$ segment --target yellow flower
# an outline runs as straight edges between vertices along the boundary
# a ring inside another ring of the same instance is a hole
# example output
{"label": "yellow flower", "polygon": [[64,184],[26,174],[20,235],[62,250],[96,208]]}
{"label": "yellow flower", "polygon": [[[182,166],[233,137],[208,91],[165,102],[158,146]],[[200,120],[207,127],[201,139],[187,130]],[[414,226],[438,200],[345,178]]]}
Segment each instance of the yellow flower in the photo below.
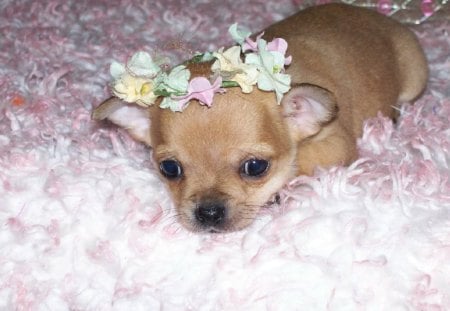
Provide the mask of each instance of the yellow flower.
{"label": "yellow flower", "polygon": [[113,86],[113,91],[114,95],[129,103],[136,103],[142,106],[147,106],[153,104],[158,96],[154,94],[154,89],[155,85],[153,80],[140,77],[136,77],[128,73],[126,73],[117,80]]}
{"label": "yellow flower", "polygon": [[237,82],[244,93],[248,93],[252,92],[253,88],[257,81],[258,75],[258,71],[256,66],[246,64],[242,62],[241,57],[241,48],[238,46],[234,46],[225,51],[222,49],[217,52],[213,54],[217,59],[211,68],[213,72],[218,72],[222,76],[224,80],[233,81]]}

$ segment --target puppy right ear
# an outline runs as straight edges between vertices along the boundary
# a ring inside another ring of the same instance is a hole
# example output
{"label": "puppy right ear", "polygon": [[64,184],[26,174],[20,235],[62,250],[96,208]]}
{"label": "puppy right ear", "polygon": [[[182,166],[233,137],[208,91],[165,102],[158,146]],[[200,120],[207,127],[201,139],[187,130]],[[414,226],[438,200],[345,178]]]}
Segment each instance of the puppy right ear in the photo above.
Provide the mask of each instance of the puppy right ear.
{"label": "puppy right ear", "polygon": [[112,97],[102,102],[93,112],[91,117],[95,120],[102,120],[106,119],[127,130],[134,139],[145,143],[151,147],[150,128],[150,120],[148,108],[141,107],[135,104],[129,104],[116,97]]}
{"label": "puppy right ear", "polygon": [[283,107],[283,114],[287,121],[294,139],[298,141],[316,134],[327,124],[331,122],[336,118],[338,111],[338,107],[334,95],[329,91],[316,85],[308,84],[300,84],[292,87],[291,89],[284,97],[281,104]]}

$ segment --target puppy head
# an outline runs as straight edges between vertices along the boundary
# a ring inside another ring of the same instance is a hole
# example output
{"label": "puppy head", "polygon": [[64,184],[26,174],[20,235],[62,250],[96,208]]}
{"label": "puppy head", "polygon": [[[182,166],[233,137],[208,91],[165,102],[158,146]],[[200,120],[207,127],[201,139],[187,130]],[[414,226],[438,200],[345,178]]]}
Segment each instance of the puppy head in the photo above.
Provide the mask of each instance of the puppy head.
{"label": "puppy head", "polygon": [[330,120],[335,106],[332,96],[324,90],[314,86],[302,85],[294,88],[286,95],[281,106],[277,104],[273,93],[255,90],[250,94],[242,94],[239,88],[228,89],[225,95],[217,95],[211,108],[192,103],[181,113],[159,108],[155,106],[146,109],[124,103],[117,99],[110,99],[98,107],[94,113],[94,118],[99,119],[107,118],[113,122],[128,129],[133,137],[144,142],[153,148],[153,158],[173,197],[181,223],[187,228],[193,231],[219,232],[239,230],[250,224],[255,218],[259,210],[296,172],[295,164],[297,144],[320,131],[322,124]]}
{"label": "puppy head", "polygon": [[226,96],[216,96],[214,104],[210,109],[193,103],[182,113],[175,113],[165,110],[158,110],[152,117],[152,145],[154,149],[154,158],[167,182],[172,193],[181,219],[184,225],[193,230],[210,230],[219,231],[240,229],[252,222],[261,206],[265,204],[276,191],[292,176],[295,150],[287,128],[273,98],[260,91],[254,91],[251,96],[243,95],[238,88],[228,90]]}

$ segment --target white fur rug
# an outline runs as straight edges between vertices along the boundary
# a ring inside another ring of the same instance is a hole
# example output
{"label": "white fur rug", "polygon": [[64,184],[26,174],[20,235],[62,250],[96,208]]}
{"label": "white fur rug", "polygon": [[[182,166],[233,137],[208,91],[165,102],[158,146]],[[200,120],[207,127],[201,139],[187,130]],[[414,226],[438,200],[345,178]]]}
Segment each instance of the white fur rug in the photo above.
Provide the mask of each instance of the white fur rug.
{"label": "white fur rug", "polygon": [[0,310],[423,310],[450,310],[450,21],[441,20],[415,28],[430,60],[431,76],[428,90],[414,106],[404,106],[397,126],[381,116],[366,122],[364,135],[359,143],[361,158],[351,166],[318,171],[314,177],[299,177],[282,190],[282,204],[265,210],[251,227],[241,232],[224,235],[198,235],[187,232],[178,224],[168,195],[150,164],[149,149],[132,141],[123,131],[90,120],[91,109],[108,96],[109,64],[113,59],[122,61],[139,49],[150,51],[172,65],[196,51],[211,50],[230,43],[226,30],[235,20],[255,31],[298,10],[289,0],[250,0],[245,3],[225,0],[218,2],[178,0],[156,1],[7,1],[0,4]]}

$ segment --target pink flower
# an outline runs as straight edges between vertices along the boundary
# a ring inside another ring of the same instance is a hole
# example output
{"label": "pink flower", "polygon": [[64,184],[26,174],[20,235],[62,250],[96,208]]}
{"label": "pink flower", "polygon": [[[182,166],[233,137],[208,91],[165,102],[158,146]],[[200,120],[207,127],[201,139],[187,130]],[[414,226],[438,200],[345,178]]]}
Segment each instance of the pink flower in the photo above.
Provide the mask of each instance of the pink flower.
{"label": "pink flower", "polygon": [[[283,55],[285,55],[287,51],[288,44],[287,44],[286,40],[285,40],[281,38],[275,38],[275,39],[268,43],[267,46],[268,51],[275,51],[280,53]],[[292,56],[288,56],[290,57],[285,58],[285,64],[286,66],[290,64],[292,60]]]}
{"label": "pink flower", "polygon": [[257,43],[259,39],[261,39],[264,34],[264,32],[263,32],[257,36],[256,41],[254,41],[249,37],[245,38],[245,42],[242,45],[242,52],[244,52],[245,53],[247,51],[257,52],[258,50]]}
{"label": "pink flower", "polygon": [[[275,38],[270,42],[268,42],[267,46],[267,50],[271,52],[278,52],[284,55],[286,54],[288,45],[286,41],[287,40],[285,40],[281,38]],[[258,42],[262,37],[264,34],[264,32],[257,36],[256,41],[254,41],[249,37],[246,38],[244,44],[243,42],[242,48],[243,52],[249,51],[249,50],[253,52],[258,52]],[[284,65],[287,66],[291,64],[292,60],[292,56],[289,56],[285,58],[285,60]]]}
{"label": "pink flower", "polygon": [[185,96],[176,97],[175,99],[178,103],[179,112],[188,106],[189,101],[194,99],[198,100],[200,104],[205,105],[211,107],[213,99],[215,93],[223,93],[226,91],[221,87],[222,79],[219,75],[212,85],[207,78],[203,77],[197,77],[191,80],[188,87],[188,92]]}

